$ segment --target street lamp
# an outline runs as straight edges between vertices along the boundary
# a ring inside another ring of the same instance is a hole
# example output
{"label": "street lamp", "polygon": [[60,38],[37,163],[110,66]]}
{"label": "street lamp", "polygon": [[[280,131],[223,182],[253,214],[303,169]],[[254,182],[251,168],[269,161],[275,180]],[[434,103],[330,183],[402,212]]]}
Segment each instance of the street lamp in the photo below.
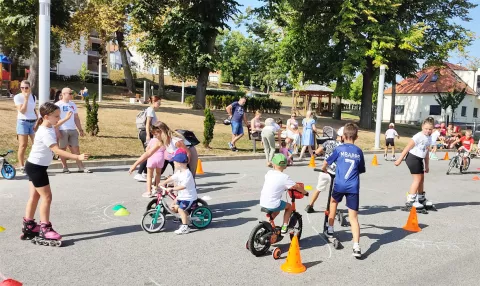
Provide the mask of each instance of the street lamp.
{"label": "street lamp", "polygon": [[50,10],[51,0],[39,0],[39,47],[38,51],[39,63],[39,67],[38,71],[39,77],[38,87],[39,99],[39,105],[49,101],[50,79]]}
{"label": "street lamp", "polygon": [[385,76],[385,72],[386,66],[381,64],[380,68],[380,72],[378,89],[377,104],[376,125],[375,140],[375,144],[374,149],[379,150],[380,150],[380,140],[381,126],[383,114],[384,89]]}

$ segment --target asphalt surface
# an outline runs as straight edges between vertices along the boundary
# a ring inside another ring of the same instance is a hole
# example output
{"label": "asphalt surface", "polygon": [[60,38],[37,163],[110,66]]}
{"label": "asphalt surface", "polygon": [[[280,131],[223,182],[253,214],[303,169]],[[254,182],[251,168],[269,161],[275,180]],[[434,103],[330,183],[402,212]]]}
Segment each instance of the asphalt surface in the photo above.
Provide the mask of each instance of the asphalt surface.
{"label": "asphalt surface", "polygon": [[[445,176],[447,161],[433,161],[425,183],[428,198],[435,203],[439,211],[417,215],[422,231],[418,233],[410,233],[402,230],[409,213],[401,211],[411,180],[407,165],[396,166],[379,158],[379,167],[370,166],[373,155],[367,155],[367,173],[361,176],[361,188],[360,211],[362,260],[353,259],[350,229],[336,225],[336,231],[345,248],[337,251],[321,237],[327,194],[322,193],[314,207],[319,211],[310,215],[303,212],[308,198],[297,201],[297,208],[303,216],[304,228],[300,243],[302,260],[307,269],[303,274],[286,274],[279,269],[285,261],[290,241],[286,238],[278,244],[284,252],[281,259],[275,260],[269,255],[257,258],[245,249],[245,243],[252,229],[264,216],[258,204],[266,168],[263,160],[220,162],[206,162],[202,165],[206,175],[196,177],[200,197],[209,196],[214,219],[208,228],[180,236],[172,233],[179,225],[169,220],[163,232],[149,235],[140,228],[140,221],[149,199],[141,198],[145,186],[126,173],[127,167],[106,167],[93,169],[93,174],[62,174],[52,170],[50,179],[53,192],[51,219],[55,229],[63,236],[63,245],[59,248],[40,246],[19,239],[21,232],[21,222],[28,195],[27,181],[22,176],[12,181],[0,180],[0,223],[6,230],[0,233],[0,273],[29,285],[321,285],[325,284],[336,285],[478,285],[480,245],[478,237],[480,230],[480,182],[471,179],[479,173],[480,160],[473,159],[468,174],[459,175],[458,170],[453,170],[450,176]],[[308,159],[285,170],[295,180],[315,187],[318,174],[308,167]],[[112,207],[120,202],[132,213],[125,217],[114,217]],[[339,205],[345,209],[344,202]]]}

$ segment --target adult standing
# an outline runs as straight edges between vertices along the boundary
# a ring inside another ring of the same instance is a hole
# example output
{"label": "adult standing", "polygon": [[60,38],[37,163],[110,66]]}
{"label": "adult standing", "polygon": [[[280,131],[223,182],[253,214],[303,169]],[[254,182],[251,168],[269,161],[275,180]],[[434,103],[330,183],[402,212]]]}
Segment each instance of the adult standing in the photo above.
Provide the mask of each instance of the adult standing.
{"label": "adult standing", "polygon": [[24,168],[25,164],[25,153],[28,143],[29,136],[33,144],[35,131],[34,130],[34,126],[37,120],[38,115],[36,109],[36,99],[31,93],[31,85],[29,81],[23,80],[20,85],[21,93],[15,95],[14,100],[15,105],[17,109],[17,124],[16,128],[18,143],[19,141],[18,152],[18,160],[21,173],[25,174]]}
{"label": "adult standing", "polygon": [[308,146],[308,150],[310,154],[310,156],[313,156],[313,152],[312,148],[315,144],[314,139],[315,141],[315,137],[314,135],[316,131],[315,120],[313,119],[313,115],[311,111],[307,111],[306,116],[303,120],[302,123],[303,125],[302,144],[303,145],[299,159],[301,160]]}
{"label": "adult standing", "polygon": [[278,133],[279,133],[280,127],[278,124],[276,124],[273,118],[267,118],[265,121],[265,126],[262,130],[261,135],[263,145],[266,158],[266,163],[268,167],[272,167],[272,159],[275,153],[275,138]]}
{"label": "adult standing", "polygon": [[289,138],[292,140],[293,148],[293,154],[298,154],[298,147],[300,144],[300,134],[299,127],[298,129],[299,124],[296,119],[296,114],[292,112],[291,117],[291,118],[287,120],[287,127],[286,125],[287,133],[287,138]]}
{"label": "adult standing", "polygon": [[[76,105],[72,100],[73,91],[69,88],[63,88],[61,92],[63,98],[54,104],[60,108],[60,119],[62,120],[67,117],[68,112],[72,112],[73,116],[66,120],[63,124],[58,127],[60,135],[58,139],[60,150],[66,151],[68,146],[72,154],[80,155],[79,140],[79,135],[83,137],[84,133],[78,113],[78,109]],[[76,165],[77,163],[79,173],[91,173],[93,172],[85,168],[82,161],[76,159]],[[63,173],[68,174],[70,173],[65,157],[60,156],[61,161],[63,168]]]}
{"label": "adult standing", "polygon": [[[154,95],[150,97],[150,105],[145,111],[146,120],[145,121],[145,128],[140,129],[139,132],[138,137],[142,143],[142,146],[144,150],[152,137],[151,131],[152,127],[158,120],[156,114],[156,110],[158,110],[161,105],[161,99],[159,95]],[[141,182],[146,182],[147,166],[147,161],[145,160],[139,167],[137,175],[133,178]]]}
{"label": "adult standing", "polygon": [[246,98],[242,96],[239,100],[234,102],[228,106],[227,106],[226,110],[229,115],[229,118],[231,122],[232,130],[232,140],[227,144],[232,151],[237,152],[238,150],[236,147],[236,143],[244,134],[242,122],[243,121],[247,127],[248,123],[246,115],[244,111],[244,106],[246,102]]}

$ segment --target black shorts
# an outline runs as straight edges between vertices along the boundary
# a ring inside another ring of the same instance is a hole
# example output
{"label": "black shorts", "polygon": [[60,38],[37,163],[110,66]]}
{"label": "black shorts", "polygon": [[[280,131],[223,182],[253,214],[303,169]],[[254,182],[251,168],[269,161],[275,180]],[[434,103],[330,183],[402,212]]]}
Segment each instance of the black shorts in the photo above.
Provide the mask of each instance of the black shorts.
{"label": "black shorts", "polygon": [[410,153],[408,153],[405,161],[409,169],[411,174],[424,174],[424,159]]}
{"label": "black shorts", "polygon": [[387,147],[390,146],[394,147],[395,146],[394,142],[394,138],[387,138],[386,141],[386,145]]}
{"label": "black shorts", "polygon": [[42,166],[31,163],[27,161],[25,165],[25,171],[29,179],[36,188],[44,187],[48,185],[49,185],[49,179],[47,171],[48,167],[49,166]]}

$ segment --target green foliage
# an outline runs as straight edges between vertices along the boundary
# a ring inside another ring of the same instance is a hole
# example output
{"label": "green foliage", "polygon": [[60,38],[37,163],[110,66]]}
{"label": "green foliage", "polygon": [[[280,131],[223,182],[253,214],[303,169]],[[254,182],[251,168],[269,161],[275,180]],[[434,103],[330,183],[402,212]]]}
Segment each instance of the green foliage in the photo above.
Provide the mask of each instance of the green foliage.
{"label": "green foliage", "polygon": [[[254,112],[260,110],[265,113],[274,113],[279,114],[282,104],[280,101],[272,99],[259,97],[261,98],[248,98],[244,107],[246,112]],[[212,96],[214,95],[206,95],[206,104],[208,108],[213,109],[219,110],[223,110],[234,101],[238,101],[240,98],[240,96],[225,95],[219,96],[221,95]]]}
{"label": "green foliage", "polygon": [[209,148],[210,148],[209,144],[210,144],[213,138],[214,129],[215,123],[215,118],[213,114],[210,110],[209,108],[205,108],[204,113],[205,117],[204,122],[204,139],[202,143],[203,143],[204,147]]}
{"label": "green foliage", "polygon": [[86,132],[92,136],[96,136],[98,134],[99,130],[98,121],[99,123],[98,116],[98,112],[99,106],[97,102],[96,103],[97,95],[95,92],[92,97],[91,95],[92,100],[92,104],[90,104],[90,95],[89,97],[85,97],[85,103],[87,111],[86,118]]}
{"label": "green foliage", "polygon": [[466,96],[466,88],[464,88],[460,90],[455,87],[451,91],[445,94],[437,93],[437,95],[434,95],[437,102],[445,112],[446,114],[446,110],[450,107],[451,107],[452,113],[452,122],[454,122],[455,116],[455,111],[462,102]]}
{"label": "green foliage", "polygon": [[83,85],[84,85],[88,77],[90,72],[89,71],[87,66],[85,62],[83,62],[81,67],[78,73],[78,75]]}
{"label": "green foliage", "polygon": [[186,96],[184,102],[188,107],[193,107],[193,105],[195,101],[195,96],[191,95],[193,96]]}

